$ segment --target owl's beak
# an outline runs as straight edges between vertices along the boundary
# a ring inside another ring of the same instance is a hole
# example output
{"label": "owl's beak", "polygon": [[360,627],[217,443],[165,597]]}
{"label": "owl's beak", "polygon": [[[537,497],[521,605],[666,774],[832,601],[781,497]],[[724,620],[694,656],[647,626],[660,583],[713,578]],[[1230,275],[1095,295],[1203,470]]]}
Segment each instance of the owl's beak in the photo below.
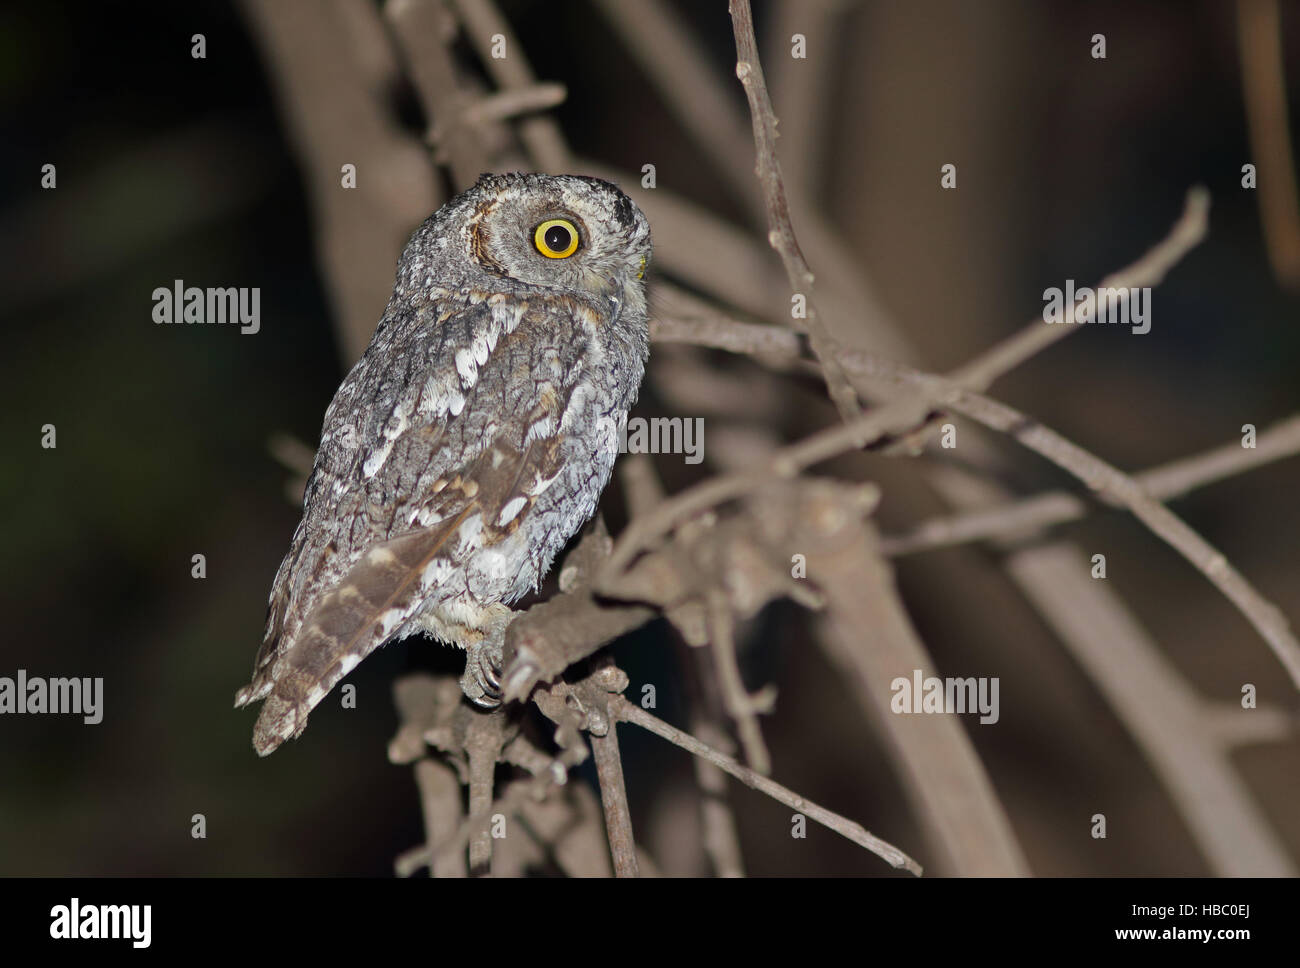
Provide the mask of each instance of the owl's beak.
{"label": "owl's beak", "polygon": [[615,278],[604,276],[597,272],[588,269],[585,275],[586,289],[602,295],[608,295],[619,291],[621,287]]}

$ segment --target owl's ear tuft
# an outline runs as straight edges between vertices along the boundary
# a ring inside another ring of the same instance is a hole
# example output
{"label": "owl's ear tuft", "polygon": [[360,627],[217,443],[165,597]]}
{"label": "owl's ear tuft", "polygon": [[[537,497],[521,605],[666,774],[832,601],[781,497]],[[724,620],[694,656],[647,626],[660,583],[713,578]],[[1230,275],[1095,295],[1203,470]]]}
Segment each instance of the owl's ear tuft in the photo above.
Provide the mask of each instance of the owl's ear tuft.
{"label": "owl's ear tuft", "polygon": [[619,190],[614,203],[614,215],[618,222],[625,228],[633,228],[637,221],[635,212],[631,200]]}

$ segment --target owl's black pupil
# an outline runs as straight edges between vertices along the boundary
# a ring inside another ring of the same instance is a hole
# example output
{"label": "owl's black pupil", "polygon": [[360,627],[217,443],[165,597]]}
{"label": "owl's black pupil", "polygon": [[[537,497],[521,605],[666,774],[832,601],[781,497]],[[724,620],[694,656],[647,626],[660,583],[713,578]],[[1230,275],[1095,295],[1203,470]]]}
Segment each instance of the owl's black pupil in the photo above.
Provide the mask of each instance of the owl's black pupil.
{"label": "owl's black pupil", "polygon": [[571,243],[571,232],[560,224],[547,229],[544,235],[544,240],[549,249],[556,252],[566,251]]}

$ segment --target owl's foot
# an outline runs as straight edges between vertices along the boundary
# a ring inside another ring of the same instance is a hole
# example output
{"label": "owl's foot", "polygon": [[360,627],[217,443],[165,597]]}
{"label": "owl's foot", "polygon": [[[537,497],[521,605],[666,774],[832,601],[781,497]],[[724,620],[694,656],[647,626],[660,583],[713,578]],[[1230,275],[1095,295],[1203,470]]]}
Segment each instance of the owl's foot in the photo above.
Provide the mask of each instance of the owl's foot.
{"label": "owl's foot", "polygon": [[467,660],[465,670],[460,682],[463,693],[478,706],[488,709],[495,708],[501,704],[503,693],[501,682],[503,662],[501,641],[495,637],[470,646],[467,650]]}

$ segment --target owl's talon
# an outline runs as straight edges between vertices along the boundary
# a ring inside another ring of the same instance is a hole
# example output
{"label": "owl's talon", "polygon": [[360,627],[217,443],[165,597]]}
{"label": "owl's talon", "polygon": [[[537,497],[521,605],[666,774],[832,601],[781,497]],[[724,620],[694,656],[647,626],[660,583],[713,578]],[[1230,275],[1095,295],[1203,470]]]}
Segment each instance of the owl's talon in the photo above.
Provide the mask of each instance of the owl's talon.
{"label": "owl's talon", "polygon": [[500,681],[502,660],[500,649],[485,642],[469,649],[465,671],[461,680],[462,691],[475,704],[483,708],[491,709],[500,705],[503,697]]}

